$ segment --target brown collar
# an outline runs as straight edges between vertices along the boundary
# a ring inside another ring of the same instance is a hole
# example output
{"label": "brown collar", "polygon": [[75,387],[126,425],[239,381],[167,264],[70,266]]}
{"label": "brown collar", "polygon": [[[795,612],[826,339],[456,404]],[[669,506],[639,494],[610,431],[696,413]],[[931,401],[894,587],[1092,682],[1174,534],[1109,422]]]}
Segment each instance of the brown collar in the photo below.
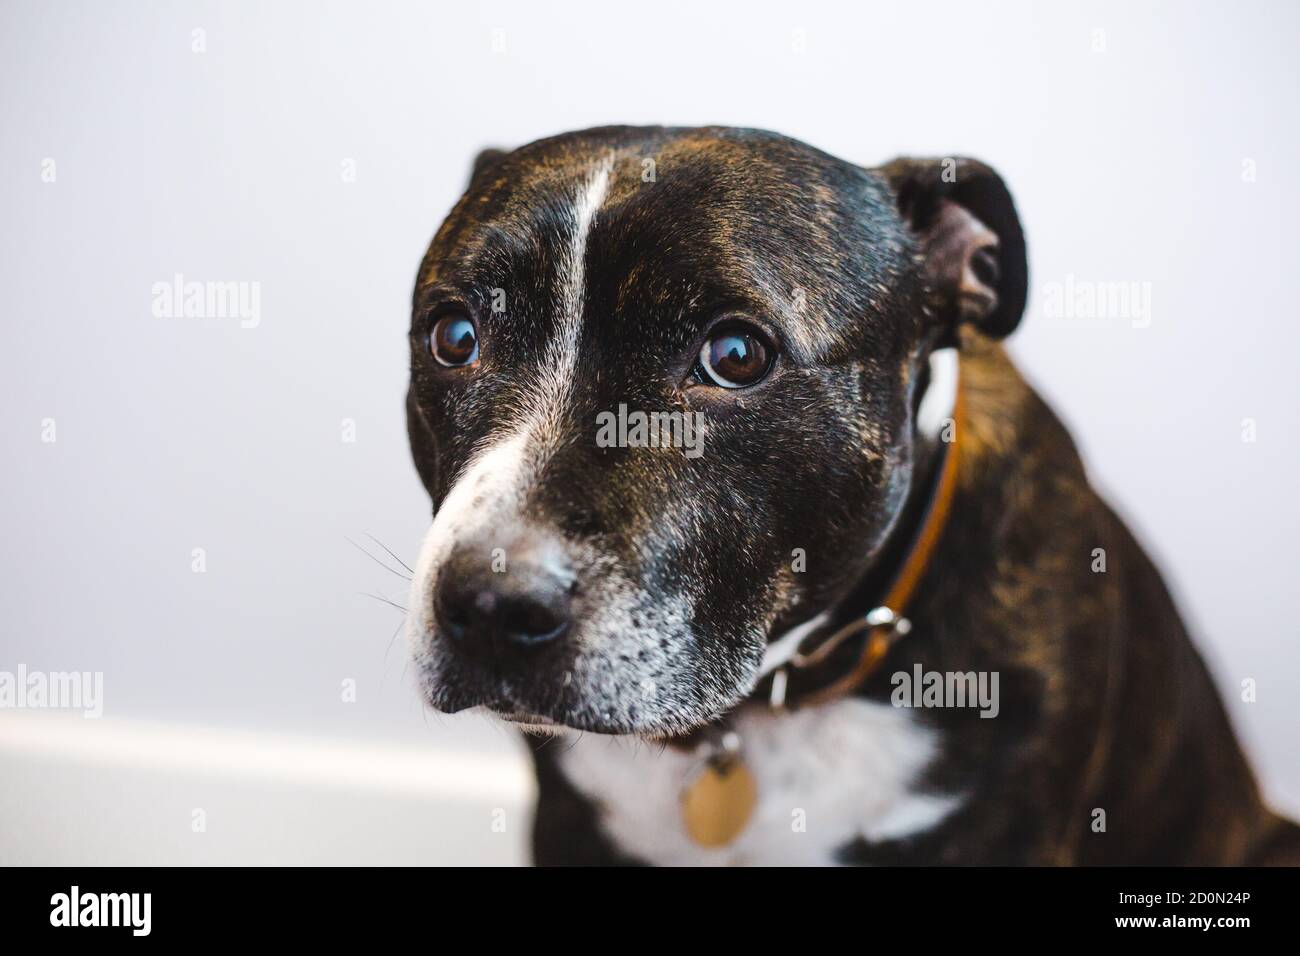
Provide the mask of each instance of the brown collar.
{"label": "brown collar", "polygon": [[[959,381],[952,409],[951,441],[941,436],[942,458],[918,531],[878,606],[832,630],[829,611],[770,643],[757,694],[765,693],[771,706],[778,710],[816,706],[844,697],[858,688],[879,668],[890,648],[911,630],[911,623],[904,615],[928,567],[951,512],[956,489],[959,463],[958,440],[963,417],[964,404]],[[844,652],[861,637],[861,650],[845,671]],[[797,672],[801,691],[792,694],[789,682],[792,672]]]}

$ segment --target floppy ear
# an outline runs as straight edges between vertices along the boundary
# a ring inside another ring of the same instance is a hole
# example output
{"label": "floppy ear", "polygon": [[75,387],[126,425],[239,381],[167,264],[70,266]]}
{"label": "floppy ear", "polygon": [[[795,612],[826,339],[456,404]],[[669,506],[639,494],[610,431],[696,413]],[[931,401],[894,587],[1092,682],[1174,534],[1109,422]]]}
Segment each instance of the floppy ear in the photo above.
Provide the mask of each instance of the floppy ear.
{"label": "floppy ear", "polygon": [[486,170],[492,166],[508,152],[498,148],[484,148],[475,158],[471,172],[470,179],[471,184]]}
{"label": "floppy ear", "polygon": [[1027,296],[1027,265],[1023,232],[1010,194],[1000,177],[990,167],[971,159],[917,159],[901,158],[878,169],[895,193],[897,208],[922,243],[933,309],[949,329],[945,336],[954,336],[958,324],[968,322],[995,339],[1005,337],[1016,327],[1022,316]]}

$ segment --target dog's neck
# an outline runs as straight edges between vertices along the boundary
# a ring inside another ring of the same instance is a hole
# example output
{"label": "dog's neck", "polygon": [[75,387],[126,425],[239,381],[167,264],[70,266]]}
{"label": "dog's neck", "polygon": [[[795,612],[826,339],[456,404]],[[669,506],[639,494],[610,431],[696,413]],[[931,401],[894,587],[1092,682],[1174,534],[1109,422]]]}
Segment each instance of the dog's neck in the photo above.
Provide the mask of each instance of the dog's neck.
{"label": "dog's neck", "polygon": [[[909,491],[893,520],[885,542],[853,585],[829,606],[802,623],[770,639],[760,670],[760,680],[787,665],[811,635],[876,608],[907,561],[915,559],[914,547],[919,537],[935,529],[925,527],[935,520],[932,506],[944,476],[941,472],[952,442],[958,390],[958,352],[954,349],[933,350],[918,379],[913,408],[914,434],[912,476]],[[901,615],[905,608],[891,609]]]}
{"label": "dog's neck", "polygon": [[836,605],[846,608],[859,607],[865,611],[884,596],[892,580],[904,563],[926,520],[929,506],[933,499],[948,446],[956,439],[954,434],[959,372],[959,353],[954,347],[930,352],[917,383],[917,394],[913,399],[913,450],[912,479],[907,493],[884,543],[853,587]]}

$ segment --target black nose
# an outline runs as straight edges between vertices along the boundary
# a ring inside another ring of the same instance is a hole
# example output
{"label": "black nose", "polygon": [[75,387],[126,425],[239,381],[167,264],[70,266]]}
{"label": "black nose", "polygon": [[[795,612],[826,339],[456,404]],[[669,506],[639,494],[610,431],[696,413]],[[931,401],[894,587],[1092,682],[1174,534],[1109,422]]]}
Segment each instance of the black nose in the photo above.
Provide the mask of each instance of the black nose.
{"label": "black nose", "polygon": [[568,631],[570,624],[570,597],[575,578],[561,542],[535,531],[523,531],[488,542],[458,544],[439,571],[434,607],[440,628],[472,655],[498,657],[555,641]]}

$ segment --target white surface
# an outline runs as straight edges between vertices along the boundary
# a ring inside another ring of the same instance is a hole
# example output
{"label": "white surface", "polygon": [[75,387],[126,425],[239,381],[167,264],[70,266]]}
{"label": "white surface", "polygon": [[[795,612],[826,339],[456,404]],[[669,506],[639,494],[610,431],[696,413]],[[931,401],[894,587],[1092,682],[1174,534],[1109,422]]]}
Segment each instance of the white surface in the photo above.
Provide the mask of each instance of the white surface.
{"label": "white surface", "polygon": [[[1032,298],[1012,350],[1073,429],[1094,474],[1166,569],[1271,793],[1300,814],[1300,673],[1295,355],[1300,351],[1294,284],[1300,180],[1295,177],[1298,9],[1293,3],[1061,4],[581,4],[564,16],[553,3],[6,3],[0,10],[0,270],[7,313],[0,330],[1,667],[103,671],[106,720],[127,719],[500,756],[517,754],[509,738],[477,721],[425,717],[404,674],[399,614],[360,592],[405,601],[405,586],[348,544],[370,532],[411,562],[429,517],[405,444],[402,407],[410,288],[425,244],[461,189],[476,150],[605,122],[725,123],[773,128],[868,164],[902,154],[975,155],[1001,170],[1017,199],[1030,243]],[[74,761],[26,757],[0,766],[6,798],[28,808],[22,824],[0,823],[7,856],[68,859],[74,846],[111,845],[122,814],[167,817],[168,775],[106,769],[107,788],[91,786]],[[151,288],[174,277],[260,282],[260,320],[155,318]],[[1150,323],[1051,318],[1045,296],[1074,279],[1150,283]],[[222,857],[277,844],[284,815],[246,816]],[[377,858],[408,859],[414,810],[367,845]],[[316,784],[279,790],[288,807],[315,807]],[[1234,691],[1244,677],[1258,681],[1258,703],[1242,704]],[[190,844],[155,843],[146,851],[171,860]],[[206,549],[207,573],[191,572],[192,548]],[[1242,419],[1256,420],[1258,441],[1241,442]],[[57,421],[57,443],[39,440],[45,418]],[[342,681],[356,681],[356,703],[342,702]],[[205,30],[206,53],[192,53],[193,30]],[[41,181],[43,160],[55,160],[56,182]],[[340,441],[345,418],[355,422],[356,442]],[[376,811],[390,798],[349,796]]]}
{"label": "white surface", "polygon": [[509,865],[527,862],[534,784],[524,760],[419,746],[323,739],[43,713],[6,715],[0,722],[0,812],[0,865],[285,864]]}

